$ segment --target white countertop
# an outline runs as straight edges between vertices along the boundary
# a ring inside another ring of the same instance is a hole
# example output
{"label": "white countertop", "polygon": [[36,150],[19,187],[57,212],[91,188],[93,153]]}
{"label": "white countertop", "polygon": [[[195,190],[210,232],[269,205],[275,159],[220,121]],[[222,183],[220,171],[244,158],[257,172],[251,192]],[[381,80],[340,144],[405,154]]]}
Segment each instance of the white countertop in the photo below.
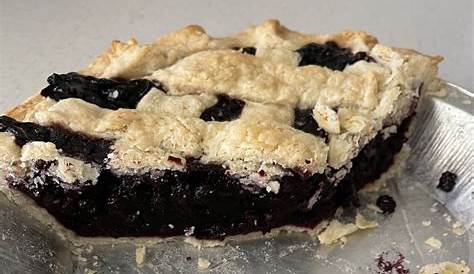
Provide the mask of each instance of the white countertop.
{"label": "white countertop", "polygon": [[446,1],[423,0],[383,1],[378,0],[362,1],[255,1],[244,0],[236,1],[191,1],[175,0],[171,1],[119,0],[87,1],[38,1],[34,0],[18,1],[0,0],[0,112],[18,103],[45,86],[47,76],[54,72],[62,73],[82,69],[115,39],[126,40],[133,36],[143,43],[150,42],[159,36],[189,24],[201,24],[211,35],[220,36],[237,32],[253,24],[258,24],[268,18],[277,18],[288,27],[299,31],[324,33],[348,29],[366,30],[376,36],[380,42],[389,45],[416,49],[428,54],[438,54],[445,57],[440,70],[440,77],[474,91],[474,36],[473,25],[474,9],[472,0]]}

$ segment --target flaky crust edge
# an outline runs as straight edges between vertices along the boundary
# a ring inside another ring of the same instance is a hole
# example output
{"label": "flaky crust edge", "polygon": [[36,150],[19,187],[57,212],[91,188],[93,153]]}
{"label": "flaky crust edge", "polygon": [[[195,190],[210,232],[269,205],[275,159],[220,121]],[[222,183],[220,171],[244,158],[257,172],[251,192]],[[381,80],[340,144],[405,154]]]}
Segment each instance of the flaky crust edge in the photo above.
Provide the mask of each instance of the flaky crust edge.
{"label": "flaky crust edge", "polygon": [[[159,38],[153,43],[153,47],[159,47],[162,45],[167,45],[180,42],[194,36],[204,35],[208,40],[225,40],[229,43],[242,46],[245,42],[249,40],[249,36],[254,35],[258,29],[267,31],[286,39],[292,39],[303,40],[308,43],[315,40],[325,39],[329,38],[337,43],[346,44],[350,41],[358,40],[370,48],[377,44],[378,40],[373,36],[363,31],[344,31],[331,34],[322,35],[314,34],[305,34],[289,29],[284,26],[276,19],[270,19],[258,26],[253,26],[237,34],[222,38],[215,38],[208,35],[202,26],[196,25],[189,25],[183,28],[165,35]],[[132,38],[125,43],[117,40],[112,41],[111,46],[95,58],[86,69],[78,71],[82,74],[100,77],[113,60],[117,58],[129,49],[140,46],[134,38]],[[6,111],[5,114],[17,120],[23,120],[30,110],[45,99],[38,93],[28,98],[22,103]],[[393,49],[407,55],[416,54],[422,54],[414,50],[410,49]],[[435,64],[440,63],[444,58],[440,56],[429,56]]]}
{"label": "flaky crust edge", "polygon": [[[158,47],[172,44],[178,44],[185,40],[191,40],[197,37],[202,36],[210,42],[214,42],[241,47],[246,46],[248,42],[257,35],[264,33],[270,33],[284,39],[301,41],[302,43],[306,43],[324,40],[332,40],[339,44],[347,46],[350,41],[357,41],[371,49],[379,41],[373,36],[364,31],[355,31],[349,30],[328,34],[307,34],[288,29],[275,19],[268,19],[261,24],[252,26],[241,32],[230,36],[220,38],[209,36],[204,28],[198,25],[189,25],[183,28],[165,35],[159,38],[148,46]],[[81,72],[85,74],[98,77],[102,75],[107,67],[112,63],[112,61],[120,56],[128,50],[140,47],[138,43],[134,38],[130,38],[127,42],[122,42],[118,40],[114,40],[109,48],[97,56],[95,60],[85,69]]]}

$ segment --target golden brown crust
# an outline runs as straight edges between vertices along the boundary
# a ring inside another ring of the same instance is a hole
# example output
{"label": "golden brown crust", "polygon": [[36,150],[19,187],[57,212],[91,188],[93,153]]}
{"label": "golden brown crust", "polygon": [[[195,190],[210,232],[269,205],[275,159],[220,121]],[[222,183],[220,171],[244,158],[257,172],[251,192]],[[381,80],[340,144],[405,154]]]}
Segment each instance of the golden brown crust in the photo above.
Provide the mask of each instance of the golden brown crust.
{"label": "golden brown crust", "polygon": [[133,47],[138,45],[137,41],[133,38],[125,43],[117,40],[112,41],[111,47],[98,56],[87,68],[81,71],[82,74],[94,76],[100,76],[108,65],[109,65],[114,58],[116,58],[129,49]]}
{"label": "golden brown crust", "polygon": [[[264,168],[270,174],[280,174],[285,168],[299,168],[311,173],[322,172],[328,165],[334,168],[349,166],[352,158],[387,124],[397,124],[409,114],[422,84],[426,87],[433,81],[441,58],[422,55],[412,50],[398,49],[378,44],[376,39],[364,32],[349,31],[324,35],[305,34],[287,29],[275,20],[268,20],[259,26],[255,26],[235,35],[222,38],[210,37],[200,26],[189,26],[158,39],[150,45],[140,45],[133,39],[125,43],[114,41],[111,48],[98,57],[83,73],[99,77],[137,78],[144,77],[162,82],[169,89],[166,94],[154,88],[142,99],[135,110],[107,110],[78,99],[67,99],[59,102],[36,95],[6,114],[18,120],[34,122],[42,125],[59,124],[72,130],[104,138],[114,138],[116,142],[108,163],[116,170],[146,168],[169,169],[178,167],[167,160],[171,156],[185,161],[186,157],[193,156],[205,162],[222,164],[233,172],[247,175]],[[371,63],[361,61],[348,66],[341,72],[314,65],[299,67],[300,56],[295,51],[310,42],[322,43],[333,40],[340,46],[366,52],[378,62]],[[215,95],[221,92],[246,102],[241,118],[235,121],[217,123],[204,121],[198,118],[202,111],[217,101]],[[294,108],[312,109],[314,119],[329,135],[328,145],[320,138],[292,128]],[[231,47],[256,47],[256,56],[242,54]]]}
{"label": "golden brown crust", "polygon": [[6,112],[5,114],[19,121],[24,120],[25,117],[36,105],[44,100],[44,97],[39,94],[37,94],[32,96],[27,99],[22,103],[21,104],[14,107]]}
{"label": "golden brown crust", "polygon": [[[234,47],[263,46],[272,47],[284,41],[293,44],[294,49],[310,42],[324,43],[329,40],[335,41],[341,46],[351,48],[355,51],[369,51],[377,42],[376,38],[362,31],[346,31],[327,35],[305,34],[287,29],[276,20],[268,20],[259,26],[255,26],[235,35],[222,38],[210,37],[201,26],[191,25],[157,39],[153,44],[143,46],[139,45],[135,39],[131,39],[127,42],[113,41],[111,47],[95,59],[82,73],[99,77],[109,77],[138,78],[164,67],[170,66],[180,59],[197,52],[212,49],[228,49]],[[134,60],[130,61],[132,55]]]}

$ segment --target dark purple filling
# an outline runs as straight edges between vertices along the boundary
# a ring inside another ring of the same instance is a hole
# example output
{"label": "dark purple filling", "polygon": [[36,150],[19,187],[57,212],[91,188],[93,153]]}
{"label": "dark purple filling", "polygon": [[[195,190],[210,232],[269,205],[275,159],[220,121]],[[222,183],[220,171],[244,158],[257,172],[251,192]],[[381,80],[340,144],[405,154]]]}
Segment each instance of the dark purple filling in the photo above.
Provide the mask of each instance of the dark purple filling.
{"label": "dark purple filling", "polygon": [[454,189],[456,182],[457,176],[455,173],[448,171],[444,172],[443,172],[439,180],[439,184],[436,187],[446,192],[450,192]]}
{"label": "dark purple filling", "polygon": [[[17,189],[28,195],[66,227],[83,236],[163,236],[182,235],[187,232],[199,238],[214,239],[221,239],[225,236],[258,231],[268,232],[271,228],[290,224],[308,227],[313,227],[323,219],[331,217],[337,208],[349,200],[352,195],[366,183],[379,177],[393,163],[393,157],[400,149],[405,140],[404,134],[410,122],[408,117],[394,134],[385,140],[380,134],[369,143],[353,161],[353,168],[336,187],[330,180],[336,170],[329,170],[324,174],[318,174],[308,177],[290,169],[288,174],[280,179],[280,190],[277,194],[255,187],[247,187],[231,176],[219,165],[203,164],[194,159],[187,160],[186,172],[172,171],[158,171],[140,175],[117,175],[106,169],[102,171],[96,184],[89,183],[73,185],[62,182],[59,178],[45,176],[45,172],[53,163],[38,161],[32,174],[25,178],[9,178],[10,187]],[[308,203],[314,195],[317,199],[313,207],[308,210]]]}
{"label": "dark purple filling", "polygon": [[201,114],[200,118],[206,121],[230,121],[238,118],[240,115],[245,105],[245,102],[241,100],[233,98],[223,94],[217,95],[218,102],[214,105],[208,108]]}
{"label": "dark purple filling", "polygon": [[382,195],[378,197],[376,201],[376,205],[382,210],[382,213],[386,214],[390,214],[394,212],[396,207],[396,203],[394,199],[391,196],[387,195]]}
{"label": "dark purple filling", "polygon": [[295,109],[294,119],[293,126],[295,128],[314,135],[325,139],[326,141],[328,136],[327,132],[323,129],[319,127],[319,126],[313,117],[313,113],[312,109]]}
{"label": "dark purple filling", "polygon": [[74,72],[64,74],[53,74],[47,78],[49,85],[41,91],[41,95],[58,101],[69,98],[78,98],[101,107],[115,110],[120,108],[135,109],[138,103],[149,91],[153,87],[163,89],[160,83],[143,79],[133,80],[121,80],[123,81],[81,75]]}
{"label": "dark purple filling", "polygon": [[341,71],[347,66],[359,61],[364,60],[368,62],[374,62],[374,59],[369,56],[366,52],[358,52],[353,54],[350,48],[342,48],[338,46],[335,42],[329,41],[324,44],[310,43],[297,50],[296,51],[301,55],[301,60],[298,66],[314,65],[323,66],[329,68],[333,70],[337,70]]}
{"label": "dark purple filling", "polygon": [[107,156],[111,151],[112,141],[103,139],[95,138],[78,133],[70,131],[61,127],[57,126],[44,127],[37,124],[25,122],[19,122],[7,116],[0,116],[0,132],[8,132],[15,136],[15,142],[21,146],[29,142],[35,141],[50,142],[54,143],[58,149],[61,149],[63,154],[89,162],[92,162],[102,164]]}
{"label": "dark purple filling", "polygon": [[256,48],[254,47],[244,47],[242,48],[236,47],[232,49],[235,50],[236,50],[246,54],[253,55],[255,56],[256,54]]}

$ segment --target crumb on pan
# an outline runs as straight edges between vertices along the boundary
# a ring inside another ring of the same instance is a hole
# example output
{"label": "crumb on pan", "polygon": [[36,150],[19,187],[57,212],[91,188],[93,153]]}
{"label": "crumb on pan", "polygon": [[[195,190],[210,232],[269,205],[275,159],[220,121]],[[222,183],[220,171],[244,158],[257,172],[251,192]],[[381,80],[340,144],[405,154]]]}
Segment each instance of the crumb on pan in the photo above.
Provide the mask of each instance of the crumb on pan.
{"label": "crumb on pan", "polygon": [[198,258],[198,269],[201,270],[205,270],[209,268],[211,264],[211,263],[208,259],[202,258]]}
{"label": "crumb on pan", "polygon": [[439,263],[429,264],[425,266],[424,266],[420,269],[419,274],[467,274],[470,272],[470,268],[464,264],[466,263],[464,262],[460,262],[462,263],[458,264],[451,262],[443,262]]}
{"label": "crumb on pan", "polygon": [[426,244],[431,247],[435,249],[440,249],[442,245],[442,242],[434,237],[432,237],[428,238],[425,242],[425,244]]}
{"label": "crumb on pan", "polygon": [[146,254],[146,246],[140,246],[142,247],[137,247],[135,253],[136,263],[139,265],[143,264],[145,260]]}

